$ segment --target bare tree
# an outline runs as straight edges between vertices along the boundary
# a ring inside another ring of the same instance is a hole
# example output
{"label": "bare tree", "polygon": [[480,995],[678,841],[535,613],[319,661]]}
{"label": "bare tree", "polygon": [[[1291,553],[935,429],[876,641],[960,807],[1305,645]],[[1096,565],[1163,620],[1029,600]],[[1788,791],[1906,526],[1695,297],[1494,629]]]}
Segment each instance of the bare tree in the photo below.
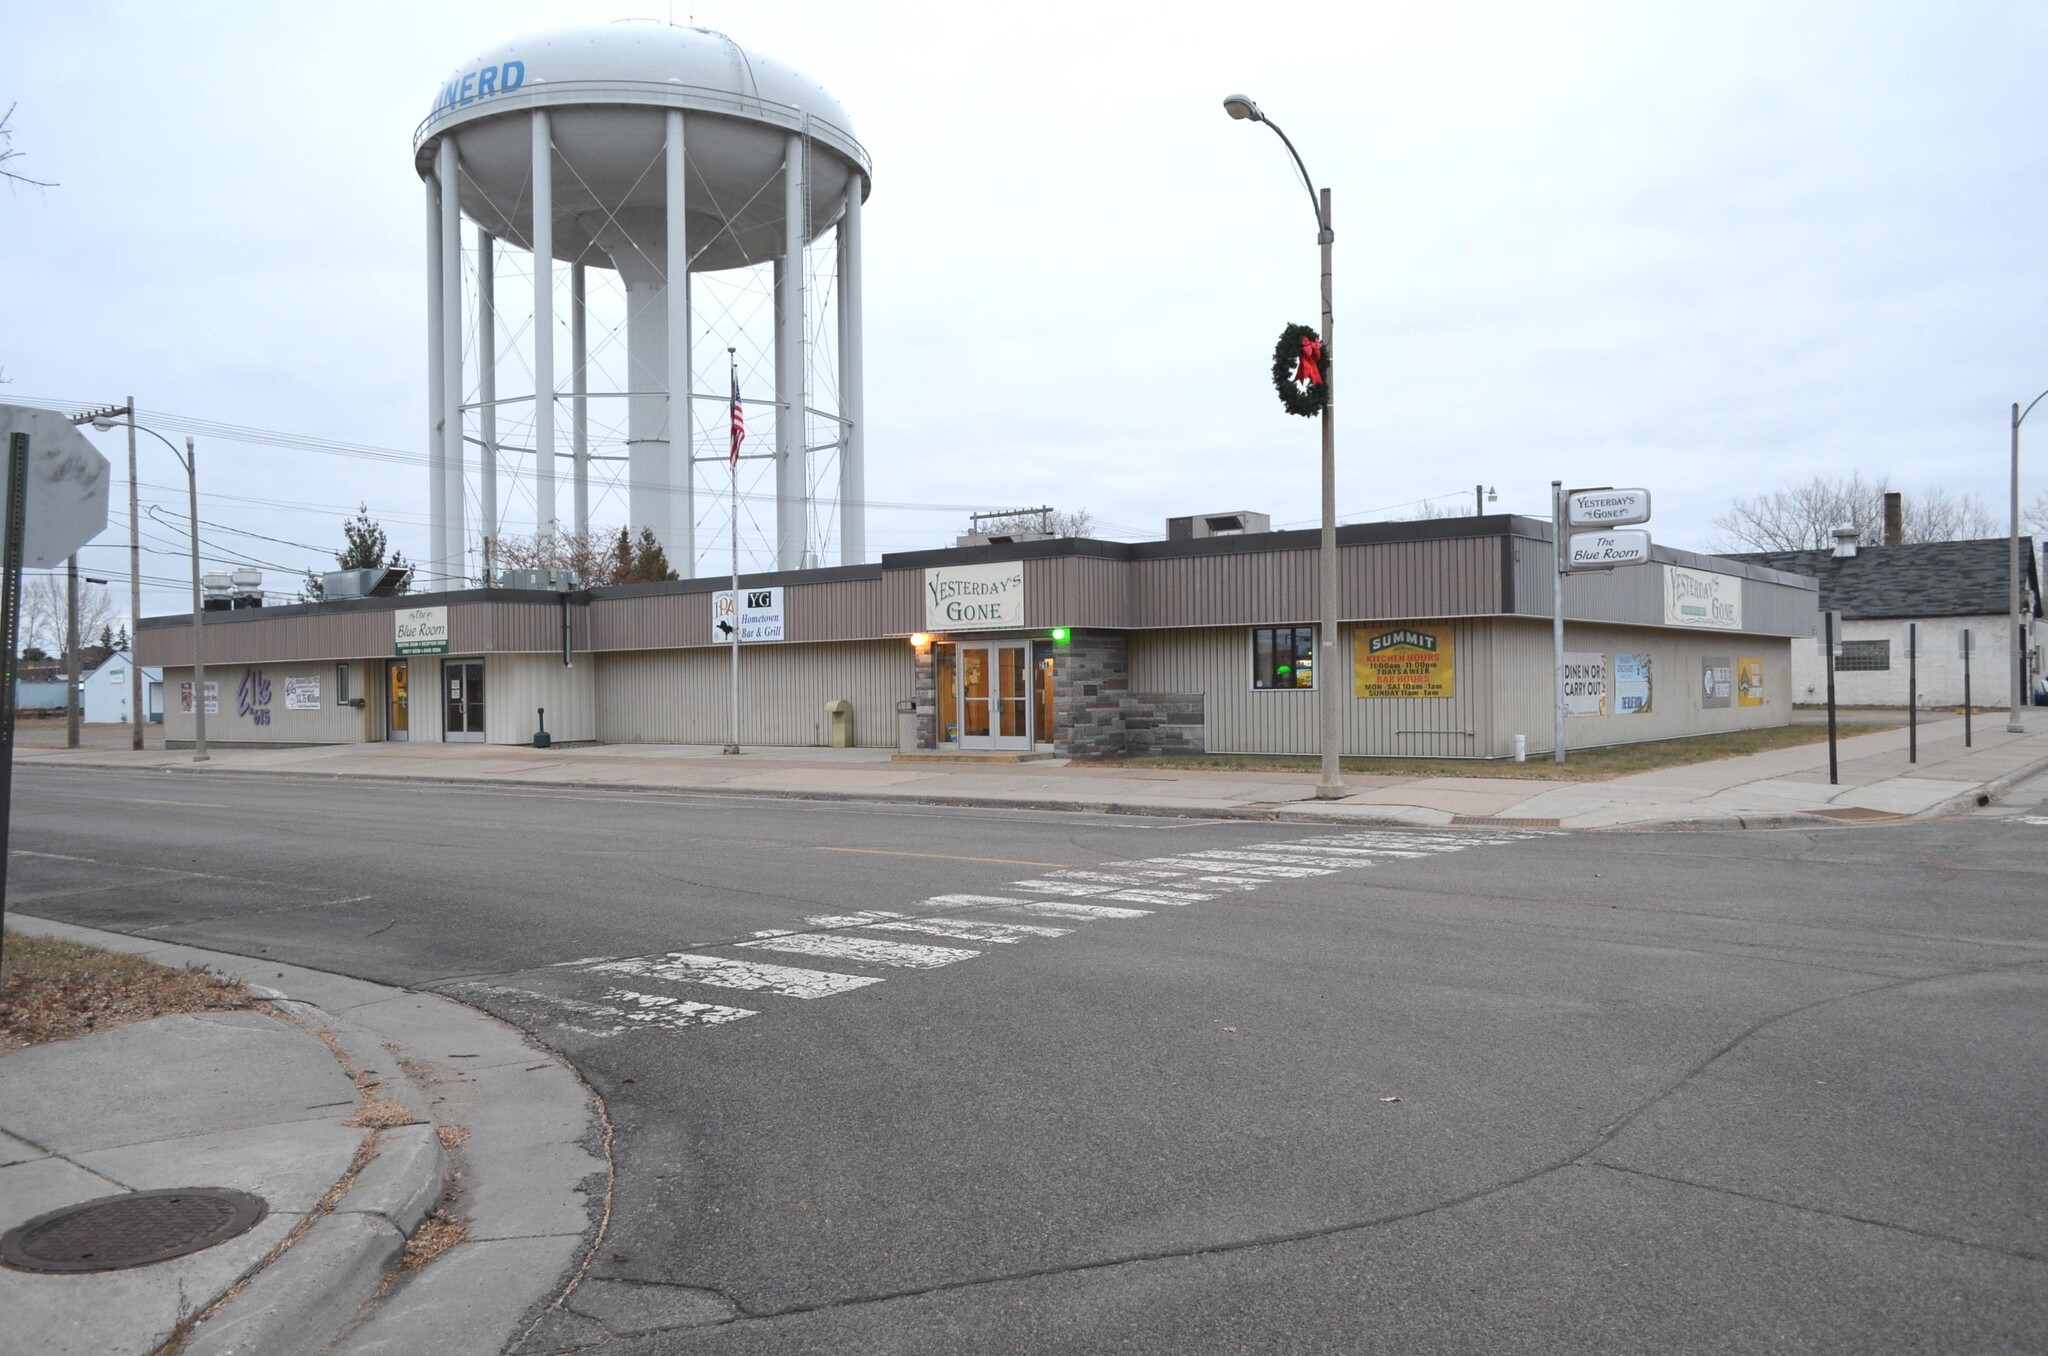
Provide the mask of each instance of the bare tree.
{"label": "bare tree", "polygon": [[[1891,487],[1887,476],[1866,482],[1858,472],[1845,479],[1820,477],[1786,489],[1734,500],[1729,510],[1713,520],[1721,536],[1713,545],[1718,551],[1799,550],[1822,549],[1832,545],[1834,528],[1847,525],[1857,529],[1866,545],[1883,543],[1884,497]],[[1903,540],[1910,543],[1999,536],[1997,521],[1973,494],[1956,495],[1939,488],[1903,498]]]}
{"label": "bare tree", "polygon": [[1400,516],[1396,521],[1425,521],[1458,517],[1473,516],[1474,510],[1466,507],[1462,496],[1456,496],[1447,501],[1439,499],[1424,500],[1413,506],[1412,511]]}
{"label": "bare tree", "polygon": [[[55,574],[41,574],[25,582],[22,599],[21,638],[24,647],[33,645],[60,656],[64,653],[67,635],[67,588],[64,578]],[[107,589],[96,585],[81,584],[78,628],[82,646],[89,645],[117,616],[115,605]]]}
{"label": "bare tree", "polygon": [[650,528],[643,528],[636,540],[624,526],[613,532],[583,534],[559,531],[542,536],[505,535],[495,540],[492,554],[501,569],[574,570],[584,587],[603,587],[633,583],[673,580],[678,577]]}
{"label": "bare tree", "polygon": [[0,177],[8,181],[10,186],[21,185],[42,188],[59,186],[53,182],[35,179],[8,167],[8,163],[21,157],[24,153],[14,148],[11,121],[16,105],[10,102],[4,113],[0,113]]}
{"label": "bare tree", "polygon": [[1004,535],[1027,531],[1040,531],[1055,537],[1088,537],[1093,527],[1092,514],[1085,509],[1068,512],[1051,508],[1019,512],[999,517],[972,517],[963,532],[982,535]]}

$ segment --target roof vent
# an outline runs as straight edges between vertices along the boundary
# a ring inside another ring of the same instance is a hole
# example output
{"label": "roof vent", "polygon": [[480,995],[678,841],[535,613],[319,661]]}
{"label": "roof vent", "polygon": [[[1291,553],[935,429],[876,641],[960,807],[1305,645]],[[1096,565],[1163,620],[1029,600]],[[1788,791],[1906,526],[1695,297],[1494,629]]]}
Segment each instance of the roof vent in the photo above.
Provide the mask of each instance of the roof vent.
{"label": "roof vent", "polygon": [[1834,528],[1832,534],[1834,539],[1833,556],[1837,559],[1853,558],[1857,555],[1860,536],[1860,530],[1850,524]]}
{"label": "roof vent", "polygon": [[1246,510],[1239,510],[1171,518],[1166,521],[1167,540],[1183,540],[1222,536],[1232,536],[1271,532],[1270,515]]}

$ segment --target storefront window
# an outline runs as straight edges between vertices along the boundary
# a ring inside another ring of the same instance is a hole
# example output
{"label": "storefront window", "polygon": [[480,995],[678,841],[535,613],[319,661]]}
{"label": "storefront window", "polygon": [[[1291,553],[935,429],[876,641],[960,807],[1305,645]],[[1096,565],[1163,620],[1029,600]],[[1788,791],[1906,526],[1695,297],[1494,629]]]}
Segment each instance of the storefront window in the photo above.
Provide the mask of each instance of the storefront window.
{"label": "storefront window", "polygon": [[1314,688],[1314,629],[1310,627],[1261,627],[1252,629],[1252,687],[1257,690]]}

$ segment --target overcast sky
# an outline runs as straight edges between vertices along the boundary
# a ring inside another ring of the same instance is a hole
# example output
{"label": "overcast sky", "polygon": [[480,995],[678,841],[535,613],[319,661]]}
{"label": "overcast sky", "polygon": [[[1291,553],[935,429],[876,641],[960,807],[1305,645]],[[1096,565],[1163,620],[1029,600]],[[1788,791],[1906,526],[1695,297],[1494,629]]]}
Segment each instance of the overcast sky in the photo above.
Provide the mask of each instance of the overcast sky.
{"label": "overcast sky", "polygon": [[[1223,114],[1220,97],[1243,89],[1284,126],[1335,201],[1340,511],[1348,518],[1400,516],[1420,499],[1497,486],[1500,510],[1545,514],[1549,480],[1650,486],[1659,542],[1702,547],[1731,496],[1849,471],[1978,496],[2004,518],[2008,407],[2048,385],[2044,83],[2048,6],[2020,4],[969,6],[683,2],[672,12],[795,65],[838,97],[875,162],[865,224],[870,497],[894,505],[1085,507],[1110,537],[1158,536],[1167,515],[1247,507],[1302,526],[1317,516],[1316,425],[1281,411],[1265,371],[1280,327],[1317,318],[1315,222],[1277,138]],[[0,399],[121,400],[170,414],[412,452],[425,448],[424,240],[410,137],[451,69],[524,31],[671,14],[664,3],[100,4],[11,5],[0,61],[0,106],[14,102],[15,168],[60,186],[0,193]],[[201,438],[202,520],[262,537],[208,528],[209,565],[238,553],[289,568],[325,563],[345,516],[364,500],[409,557],[425,553],[425,466]],[[145,518],[147,612],[180,610],[182,475],[146,437],[141,482],[168,527]],[[956,507],[873,512],[871,553],[946,544],[966,516]],[[125,495],[87,569],[125,582]],[[2022,493],[2048,486],[2047,440]]]}

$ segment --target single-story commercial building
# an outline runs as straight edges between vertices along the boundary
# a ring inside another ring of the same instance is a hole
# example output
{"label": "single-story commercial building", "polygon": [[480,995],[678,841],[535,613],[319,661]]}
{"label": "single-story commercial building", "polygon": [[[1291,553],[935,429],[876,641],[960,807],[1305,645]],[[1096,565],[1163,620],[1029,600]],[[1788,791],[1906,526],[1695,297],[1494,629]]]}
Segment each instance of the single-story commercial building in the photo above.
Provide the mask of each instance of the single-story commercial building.
{"label": "single-story commercial building", "polygon": [[[1963,631],[1970,632],[1970,700],[1977,705],[2007,706],[2013,652],[2010,608],[2011,540],[2005,538],[1865,546],[1845,529],[1834,549],[1745,553],[1733,558],[1772,569],[1810,576],[1818,581],[1820,609],[1842,614],[1836,674],[1837,702],[1844,705],[1906,706],[1909,694],[1908,627],[1917,627],[1919,651],[1915,678],[1920,706],[1954,707],[1964,702]],[[2033,540],[2020,538],[2022,650],[2028,657],[2026,692],[2042,669],[2042,653],[2033,625],[2042,612]],[[1793,648],[1793,700],[1816,705],[1826,700],[1827,668],[1820,641]]]}
{"label": "single-story commercial building", "polygon": [[[1316,687],[1337,684],[1347,753],[1489,759],[1553,747],[1552,547],[1548,522],[1497,516],[1339,528],[1340,636],[1336,654],[1321,654],[1316,630],[1317,532],[1254,532],[1128,544],[1081,538],[1026,540],[888,555],[879,564],[743,576],[743,629],[773,639],[741,645],[742,743],[825,745],[838,703],[859,746],[1097,756],[1154,751],[1309,753],[1316,749]],[[726,743],[730,732],[729,614],[714,614],[725,580],[701,579],[557,593],[494,588],[205,614],[210,741],[311,743],[404,740],[525,744],[544,723],[554,741]],[[1791,717],[1793,645],[1815,633],[1815,581],[1758,566],[1657,547],[1653,563],[1567,578],[1568,744],[1582,747],[1784,723]],[[137,627],[142,662],[165,668],[168,740],[193,738],[191,618],[161,617]]]}

